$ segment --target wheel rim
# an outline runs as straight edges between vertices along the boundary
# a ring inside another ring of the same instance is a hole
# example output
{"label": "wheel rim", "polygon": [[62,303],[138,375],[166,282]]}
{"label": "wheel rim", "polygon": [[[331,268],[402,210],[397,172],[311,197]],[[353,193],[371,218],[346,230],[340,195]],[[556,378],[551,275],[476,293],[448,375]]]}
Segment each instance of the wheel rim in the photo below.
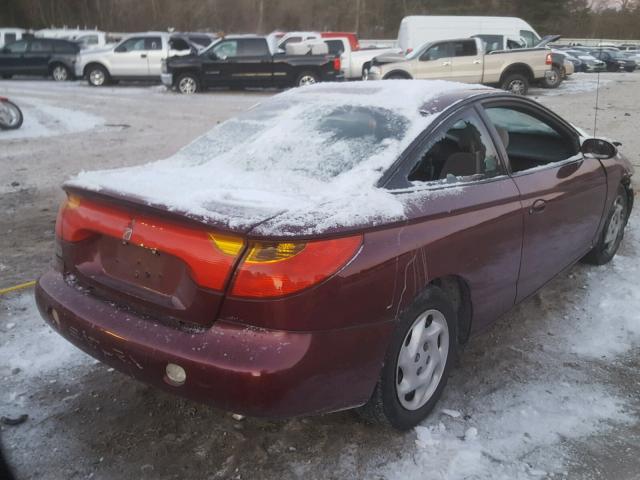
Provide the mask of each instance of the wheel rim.
{"label": "wheel rim", "polygon": [[439,310],[431,309],[421,314],[412,325],[404,339],[397,359],[396,378],[396,391],[399,402],[406,410],[416,410],[424,406],[433,395],[441,381],[447,361],[449,346],[449,334],[447,322],[443,314]]}
{"label": "wheel rim", "polygon": [[605,250],[609,255],[616,250],[621,240],[624,227],[625,217],[625,212],[624,199],[619,194],[614,203],[604,239]]}
{"label": "wheel rim", "polygon": [[61,66],[56,66],[53,71],[53,76],[54,80],[59,81],[66,81],[68,76],[66,68]]}
{"label": "wheel rim", "polygon": [[523,81],[521,80],[512,80],[509,84],[509,91],[510,91],[515,94],[520,95],[524,94],[525,86]]}
{"label": "wheel rim", "polygon": [[4,102],[0,102],[0,122],[8,128],[14,127],[18,123],[20,116],[17,110],[11,105]]}
{"label": "wheel rim", "polygon": [[554,70],[551,71],[553,72],[549,75],[548,79],[548,83],[552,85],[555,85],[558,81],[559,76],[557,72]]}
{"label": "wheel rim", "polygon": [[298,84],[301,86],[312,85],[316,83],[316,80],[314,76],[310,75],[303,75],[300,79]]}
{"label": "wheel rim", "polygon": [[90,80],[93,85],[100,86],[104,84],[105,80],[105,75],[103,71],[98,69],[94,70],[92,70],[90,74]]}
{"label": "wheel rim", "polygon": [[180,81],[178,86],[181,93],[187,94],[191,94],[195,93],[197,89],[197,85],[195,80],[191,77],[183,77]]}

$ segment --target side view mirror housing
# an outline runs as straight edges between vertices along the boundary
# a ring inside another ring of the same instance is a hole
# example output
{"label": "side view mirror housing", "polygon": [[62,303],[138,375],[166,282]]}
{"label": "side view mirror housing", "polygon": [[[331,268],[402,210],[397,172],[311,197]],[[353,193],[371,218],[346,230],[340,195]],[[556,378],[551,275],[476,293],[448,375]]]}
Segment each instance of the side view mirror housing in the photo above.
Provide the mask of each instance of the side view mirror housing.
{"label": "side view mirror housing", "polygon": [[210,52],[209,55],[208,55],[211,60],[217,60],[219,59],[218,55],[214,52]]}
{"label": "side view mirror housing", "polygon": [[581,150],[584,155],[591,158],[602,159],[609,159],[615,157],[617,154],[617,149],[615,145],[605,140],[596,138],[588,138],[582,145]]}

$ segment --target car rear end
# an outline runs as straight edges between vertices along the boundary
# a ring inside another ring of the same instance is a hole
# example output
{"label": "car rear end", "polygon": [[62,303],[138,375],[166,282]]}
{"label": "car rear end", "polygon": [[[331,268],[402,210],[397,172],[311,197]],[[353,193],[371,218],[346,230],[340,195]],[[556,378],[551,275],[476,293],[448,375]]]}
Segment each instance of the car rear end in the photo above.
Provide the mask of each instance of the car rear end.
{"label": "car rear end", "polygon": [[[261,416],[279,417],[339,410],[365,403],[375,384],[391,326],[391,318],[381,319],[380,312],[386,312],[388,282],[360,275],[368,263],[362,254],[364,237],[360,234],[317,239],[252,240],[244,231],[202,222],[120,198],[71,189],[57,216],[55,266],[37,281],[36,300],[43,318],[60,334],[88,354],[121,371],[170,392],[239,413]],[[372,296],[373,300],[358,305],[357,300]],[[391,264],[386,279],[395,274]]]}

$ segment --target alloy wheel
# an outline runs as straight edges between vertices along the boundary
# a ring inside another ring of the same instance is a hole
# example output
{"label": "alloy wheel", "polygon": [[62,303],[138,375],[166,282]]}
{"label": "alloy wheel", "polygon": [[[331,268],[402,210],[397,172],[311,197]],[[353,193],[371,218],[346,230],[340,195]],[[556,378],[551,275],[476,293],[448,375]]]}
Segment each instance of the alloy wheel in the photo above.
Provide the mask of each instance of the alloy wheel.
{"label": "alloy wheel", "polygon": [[436,390],[442,378],[446,366],[449,349],[449,331],[447,322],[443,314],[439,310],[431,309],[420,314],[407,333],[404,340],[397,359],[396,378],[396,391],[399,402],[407,410],[418,410],[428,402]]}
{"label": "alloy wheel", "polygon": [[178,88],[181,93],[186,94],[192,94],[196,93],[197,89],[197,85],[195,80],[191,77],[184,77],[179,81]]}
{"label": "alloy wheel", "polygon": [[521,80],[516,79],[516,80],[511,81],[508,86],[508,91],[509,91],[517,95],[524,95],[525,89],[525,85],[523,81]]}
{"label": "alloy wheel", "polygon": [[298,85],[301,86],[313,85],[313,84],[317,83],[316,78],[312,75],[303,75],[299,80]]}
{"label": "alloy wheel", "polygon": [[95,69],[90,72],[90,81],[93,85],[97,86],[101,86],[104,85],[106,79],[103,71],[99,69]]}
{"label": "alloy wheel", "polygon": [[54,80],[59,81],[66,81],[68,78],[68,72],[66,68],[64,66],[58,65],[53,70],[52,75]]}
{"label": "alloy wheel", "polygon": [[20,113],[11,104],[4,102],[0,102],[0,125],[2,128],[11,129],[15,127],[20,121]]}

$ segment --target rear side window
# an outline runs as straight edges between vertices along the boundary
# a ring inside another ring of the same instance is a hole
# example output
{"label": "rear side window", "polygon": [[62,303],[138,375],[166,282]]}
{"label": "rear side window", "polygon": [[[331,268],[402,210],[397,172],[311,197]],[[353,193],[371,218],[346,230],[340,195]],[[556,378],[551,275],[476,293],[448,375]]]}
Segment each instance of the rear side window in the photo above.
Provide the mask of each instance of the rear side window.
{"label": "rear side window", "polygon": [[160,37],[149,37],[145,39],[145,49],[148,50],[161,50],[162,48],[162,41]]}
{"label": "rear side window", "polygon": [[474,37],[482,39],[485,44],[485,52],[488,53],[498,50],[502,50],[504,48],[503,44],[504,40],[504,37],[500,35],[477,35]]}
{"label": "rear side window", "polygon": [[53,51],[52,45],[50,41],[44,40],[33,40],[30,47],[30,52],[37,53],[48,53]]}
{"label": "rear side window", "polygon": [[265,56],[269,55],[269,52],[266,41],[263,39],[256,38],[254,39],[244,39],[239,41],[238,56]]}
{"label": "rear side window", "polygon": [[453,50],[453,57],[476,56],[477,54],[477,49],[475,41],[458,41],[452,42]]}
{"label": "rear side window", "polygon": [[5,45],[5,49],[10,53],[23,53],[26,51],[28,43],[25,41],[19,41],[9,45]]}
{"label": "rear side window", "polygon": [[53,44],[54,48],[54,52],[62,54],[76,54],[79,50],[79,46],[68,42],[64,42],[60,41]]}
{"label": "rear side window", "polygon": [[344,46],[342,41],[338,40],[327,40],[324,42],[328,45],[329,54],[334,55],[340,55],[345,52],[344,51]]}
{"label": "rear side window", "polygon": [[418,160],[408,175],[408,180],[413,183],[421,183],[428,182],[437,184],[462,183],[476,181],[497,176],[504,173],[496,149],[490,136],[479,118],[473,113],[467,112],[444,128],[418,155]]}
{"label": "rear side window", "polygon": [[6,33],[5,35],[4,42],[7,43],[11,43],[15,41],[17,37],[15,33]]}

